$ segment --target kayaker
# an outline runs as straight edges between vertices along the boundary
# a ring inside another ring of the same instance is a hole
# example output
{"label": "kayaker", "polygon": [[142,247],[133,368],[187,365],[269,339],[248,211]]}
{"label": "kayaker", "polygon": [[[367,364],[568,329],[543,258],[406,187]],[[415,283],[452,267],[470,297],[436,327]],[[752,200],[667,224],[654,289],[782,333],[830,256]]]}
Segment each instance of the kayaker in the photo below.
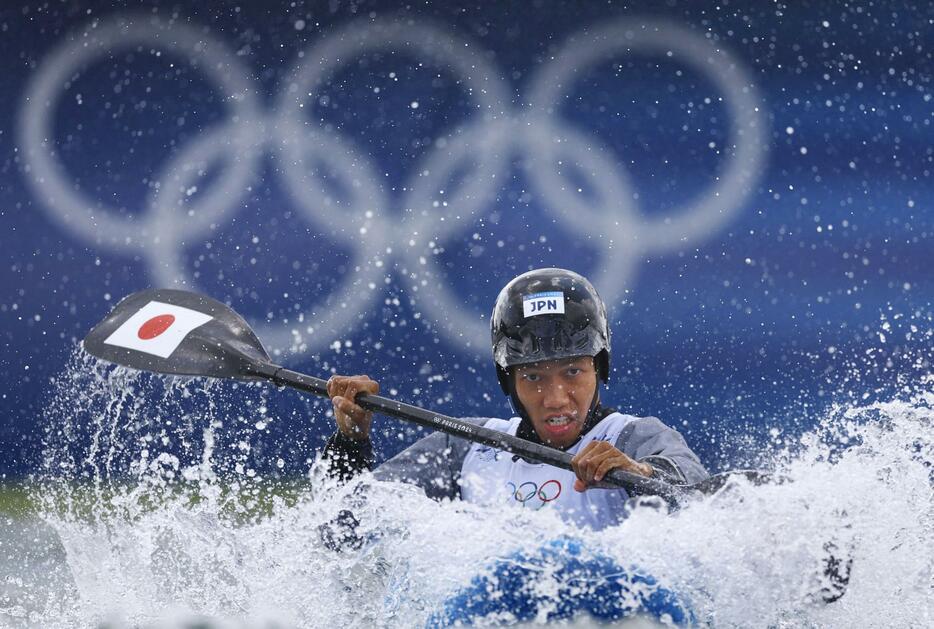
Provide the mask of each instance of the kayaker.
{"label": "kayaker", "polygon": [[[546,267],[514,277],[500,292],[491,316],[492,348],[499,382],[517,414],[510,419],[484,418],[470,421],[572,453],[574,472],[522,459],[518,456],[441,433],[425,437],[374,469],[375,478],[416,484],[432,499],[460,499],[483,504],[510,502],[532,509],[556,508],[564,518],[598,530],[624,519],[629,495],[622,489],[598,486],[606,472],[615,468],[677,484],[693,484],[707,477],[707,472],[679,433],[656,418],[627,415],[601,404],[599,381],[607,382],[610,374],[610,333],[604,303],[588,280],[572,271]],[[328,384],[338,430],[330,437],[322,456],[330,461],[332,473],[345,480],[374,467],[375,460],[369,435],[372,415],[354,402],[357,393],[379,393],[379,384],[367,376],[336,376]]]}

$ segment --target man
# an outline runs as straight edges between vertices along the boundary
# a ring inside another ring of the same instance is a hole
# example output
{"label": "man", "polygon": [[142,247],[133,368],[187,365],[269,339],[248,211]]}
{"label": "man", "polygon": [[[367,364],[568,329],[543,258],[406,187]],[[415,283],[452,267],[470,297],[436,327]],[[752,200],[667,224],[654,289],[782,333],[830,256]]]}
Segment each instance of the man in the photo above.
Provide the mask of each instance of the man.
{"label": "man", "polygon": [[[527,272],[511,280],[499,294],[491,318],[493,354],[501,388],[509,397],[518,416],[508,419],[477,419],[485,426],[569,452],[572,456],[573,473],[440,433],[429,435],[375,469],[375,478],[416,484],[432,499],[457,498],[480,504],[513,503],[532,509],[553,508],[565,519],[599,530],[625,518],[628,495],[624,489],[600,487],[600,481],[613,468],[681,484],[694,484],[708,475],[679,433],[654,418],[641,418],[623,414],[600,404],[598,380],[609,380],[610,336],[605,307],[593,286],[583,277],[568,270],[548,268]],[[323,456],[331,460],[335,473],[346,479],[363,470],[372,468],[374,460],[369,435],[372,416],[353,401],[358,393],[378,394],[379,384],[366,376],[333,376],[328,383],[338,430],[328,442]]]}

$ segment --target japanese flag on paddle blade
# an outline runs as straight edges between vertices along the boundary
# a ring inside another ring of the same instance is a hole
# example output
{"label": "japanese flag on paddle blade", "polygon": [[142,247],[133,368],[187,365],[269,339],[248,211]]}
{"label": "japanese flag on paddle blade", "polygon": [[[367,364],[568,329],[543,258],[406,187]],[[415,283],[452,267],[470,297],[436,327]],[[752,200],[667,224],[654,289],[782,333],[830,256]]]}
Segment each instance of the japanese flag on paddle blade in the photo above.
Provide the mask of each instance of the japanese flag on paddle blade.
{"label": "japanese flag on paddle blade", "polygon": [[144,352],[167,359],[178,347],[190,332],[213,319],[212,316],[190,309],[157,301],[150,301],[131,316],[106,339],[103,343]]}

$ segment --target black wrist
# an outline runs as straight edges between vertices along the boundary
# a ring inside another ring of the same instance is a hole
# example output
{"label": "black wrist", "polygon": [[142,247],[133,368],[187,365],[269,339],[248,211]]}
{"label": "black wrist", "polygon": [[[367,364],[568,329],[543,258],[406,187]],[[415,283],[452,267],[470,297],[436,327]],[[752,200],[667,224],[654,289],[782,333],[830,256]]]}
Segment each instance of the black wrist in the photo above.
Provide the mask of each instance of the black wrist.
{"label": "black wrist", "polygon": [[363,435],[362,438],[356,438],[347,435],[338,429],[331,437],[328,442],[344,449],[349,449],[361,451],[367,449],[372,449],[372,444],[369,435]]}
{"label": "black wrist", "polygon": [[362,472],[372,469],[375,461],[372,444],[369,438],[361,440],[355,440],[344,435],[339,431],[335,431],[328,440],[321,457],[330,462],[330,473],[344,481],[350,480],[354,476]]}
{"label": "black wrist", "polygon": [[370,442],[370,435],[360,430],[353,435],[349,435],[339,428],[334,434],[341,440],[341,443],[348,444],[352,444],[356,443],[361,444]]}

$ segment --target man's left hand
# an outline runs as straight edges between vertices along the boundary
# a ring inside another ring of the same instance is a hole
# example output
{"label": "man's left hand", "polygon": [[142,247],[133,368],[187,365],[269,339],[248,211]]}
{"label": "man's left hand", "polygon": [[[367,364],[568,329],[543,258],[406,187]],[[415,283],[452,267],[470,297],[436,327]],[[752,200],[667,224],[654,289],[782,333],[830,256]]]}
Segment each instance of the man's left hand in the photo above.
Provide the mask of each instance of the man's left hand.
{"label": "man's left hand", "polygon": [[578,478],[574,481],[574,489],[579,492],[584,491],[595,484],[600,482],[610,470],[618,468],[633,473],[648,477],[653,475],[653,468],[649,464],[637,462],[606,441],[592,441],[573,457],[571,464],[574,471]]}

